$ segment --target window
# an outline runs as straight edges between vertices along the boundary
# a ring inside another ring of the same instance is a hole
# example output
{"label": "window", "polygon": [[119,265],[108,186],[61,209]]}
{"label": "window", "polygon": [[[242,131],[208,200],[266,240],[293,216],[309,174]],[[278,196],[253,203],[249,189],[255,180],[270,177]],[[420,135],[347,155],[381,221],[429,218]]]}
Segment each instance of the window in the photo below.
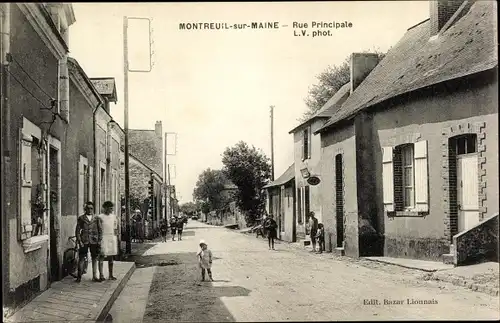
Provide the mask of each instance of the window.
{"label": "window", "polygon": [[462,155],[467,154],[476,153],[476,146],[477,136],[473,135],[464,135],[466,136],[461,136],[456,138],[455,140],[456,144],[456,155]]}
{"label": "window", "polygon": [[410,209],[414,207],[414,173],[413,156],[414,154],[413,149],[413,145],[407,145],[400,148],[401,150],[402,172],[403,173],[401,186],[403,187],[402,192],[403,208]]}
{"label": "window", "polygon": [[305,160],[310,158],[311,156],[311,142],[310,133],[310,129],[309,127],[305,129],[304,129],[303,133],[302,150],[302,160]]}
{"label": "window", "polygon": [[106,187],[105,182],[106,184],[105,177],[106,176],[105,169],[103,168],[101,168],[100,175],[100,194],[99,209],[106,200]]}
{"label": "window", "polygon": [[429,207],[428,199],[427,141],[419,141],[413,144],[406,144],[394,147],[383,147],[383,158],[382,162],[383,170],[383,190],[384,208],[386,212],[401,211],[428,212]]}

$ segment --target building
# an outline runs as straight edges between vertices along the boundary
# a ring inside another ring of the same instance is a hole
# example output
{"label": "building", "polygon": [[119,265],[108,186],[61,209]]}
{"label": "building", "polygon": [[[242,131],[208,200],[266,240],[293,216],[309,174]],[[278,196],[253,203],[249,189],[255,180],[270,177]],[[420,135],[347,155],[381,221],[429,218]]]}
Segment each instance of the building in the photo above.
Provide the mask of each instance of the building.
{"label": "building", "polygon": [[15,307],[29,300],[35,295],[49,286],[52,281],[58,279],[58,269],[60,265],[61,231],[61,219],[63,212],[68,212],[71,201],[77,195],[75,190],[64,191],[66,183],[63,179],[62,172],[68,164],[75,162],[75,155],[66,153],[66,132],[71,126],[71,108],[69,104],[69,83],[67,65],[69,27],[76,21],[71,4],[51,3],[3,3],[1,7],[3,31],[2,48],[2,194],[2,228],[4,306]]}
{"label": "building", "polygon": [[488,1],[431,1],[430,19],[410,28],[402,38],[354,91],[323,128],[318,129],[324,149],[322,173],[323,208],[335,204],[333,220],[342,219],[345,229],[340,225],[336,227],[334,240],[343,241],[346,254],[354,256],[380,255],[435,260],[450,256],[456,264],[458,255],[474,254],[469,250],[483,246],[484,235],[478,233],[490,224],[498,210],[498,110],[497,75],[498,57],[496,43],[496,3]]}
{"label": "building", "polygon": [[278,225],[278,238],[290,242],[296,242],[296,235],[297,221],[296,217],[295,178],[295,166],[293,163],[281,176],[264,187],[267,191],[267,196],[268,214],[272,214]]}
{"label": "building", "polygon": [[[314,135],[314,132],[322,127],[346,99],[349,94],[350,89],[350,85],[346,84],[330,98],[320,110],[311,117],[294,128],[289,133],[293,134],[294,146],[294,168],[296,211],[296,239],[301,240],[306,240],[307,230],[307,225],[309,218],[309,212],[313,211],[320,224],[329,220],[322,215],[332,207],[327,206],[323,211],[320,186],[316,185],[309,185],[308,178],[317,176],[321,173],[320,166],[320,162],[322,154],[322,145],[320,135]],[[325,223],[325,234],[329,234],[329,228]]]}
{"label": "building", "polygon": [[[158,228],[163,210],[162,200],[163,184],[163,179],[161,175],[156,172],[137,157],[129,153],[129,164],[130,204],[131,212],[139,209],[144,216],[145,232],[151,233]],[[121,184],[121,195],[124,199],[125,193],[124,174],[125,169],[121,166],[120,170],[121,174],[120,178]],[[121,164],[124,164],[124,146],[121,151]],[[125,219],[123,218],[123,224],[125,224]],[[122,218],[126,215],[122,213]],[[125,200],[122,200],[123,205]]]}
{"label": "building", "polygon": [[157,120],[154,130],[146,129],[129,129],[129,152],[133,155],[138,158],[146,165],[152,169],[158,174],[163,174],[163,160],[164,156],[162,132],[162,122]]}
{"label": "building", "polygon": [[90,81],[101,97],[102,102],[96,109],[94,113],[95,145],[95,150],[96,156],[94,165],[95,173],[95,198],[96,211],[101,211],[102,204],[108,200],[112,201],[115,205],[115,212],[118,213],[121,208],[120,183],[120,169],[121,143],[124,137],[124,131],[116,121],[114,121],[110,113],[110,102],[117,103],[117,92],[114,78],[110,77],[104,78],[91,78]]}

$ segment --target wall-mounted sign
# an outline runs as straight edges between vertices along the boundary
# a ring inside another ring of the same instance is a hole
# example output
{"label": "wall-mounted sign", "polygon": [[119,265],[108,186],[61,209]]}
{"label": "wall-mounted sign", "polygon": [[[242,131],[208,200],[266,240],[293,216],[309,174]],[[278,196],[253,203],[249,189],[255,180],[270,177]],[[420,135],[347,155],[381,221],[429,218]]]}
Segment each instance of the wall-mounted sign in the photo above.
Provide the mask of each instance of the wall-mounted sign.
{"label": "wall-mounted sign", "polygon": [[307,183],[313,186],[318,185],[320,183],[320,179],[316,176],[312,176],[307,179]]}
{"label": "wall-mounted sign", "polygon": [[309,178],[310,174],[309,170],[306,168],[300,170],[301,172],[302,177],[306,179],[307,178]]}

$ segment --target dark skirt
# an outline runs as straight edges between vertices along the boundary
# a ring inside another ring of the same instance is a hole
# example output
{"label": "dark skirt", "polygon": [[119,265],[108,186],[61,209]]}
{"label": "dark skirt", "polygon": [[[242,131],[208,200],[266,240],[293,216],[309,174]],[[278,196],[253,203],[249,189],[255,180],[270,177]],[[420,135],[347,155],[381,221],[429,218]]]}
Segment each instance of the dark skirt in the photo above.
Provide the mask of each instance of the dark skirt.
{"label": "dark skirt", "polygon": [[175,235],[177,231],[177,228],[171,228],[171,234]]}
{"label": "dark skirt", "polygon": [[267,232],[267,237],[270,238],[276,239],[277,237],[277,233],[276,229],[269,229]]}

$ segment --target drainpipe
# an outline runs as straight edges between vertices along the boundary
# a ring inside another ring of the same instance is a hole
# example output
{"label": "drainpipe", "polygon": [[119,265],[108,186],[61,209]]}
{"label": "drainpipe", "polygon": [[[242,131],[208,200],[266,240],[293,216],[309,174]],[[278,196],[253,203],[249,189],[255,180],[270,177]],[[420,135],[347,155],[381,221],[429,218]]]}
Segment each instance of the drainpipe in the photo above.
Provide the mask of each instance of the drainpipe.
{"label": "drainpipe", "polygon": [[[11,144],[12,140],[11,131],[11,109],[9,100],[10,92],[10,79],[9,75],[10,51],[10,32],[11,28],[10,19],[10,3],[1,4],[0,20],[1,36],[0,40],[1,46],[1,71],[1,98],[0,102],[1,106],[1,143],[3,148],[2,155],[1,183],[2,187],[1,201],[2,215],[1,213],[2,231],[2,249],[5,254],[9,254],[8,240],[9,236],[9,222],[5,214],[12,214],[11,204],[11,198],[12,180],[7,181],[5,176],[11,176]],[[8,270],[3,270],[3,277],[6,287],[10,286],[9,279]],[[7,256],[3,263],[5,268],[9,268],[9,261]]]}

